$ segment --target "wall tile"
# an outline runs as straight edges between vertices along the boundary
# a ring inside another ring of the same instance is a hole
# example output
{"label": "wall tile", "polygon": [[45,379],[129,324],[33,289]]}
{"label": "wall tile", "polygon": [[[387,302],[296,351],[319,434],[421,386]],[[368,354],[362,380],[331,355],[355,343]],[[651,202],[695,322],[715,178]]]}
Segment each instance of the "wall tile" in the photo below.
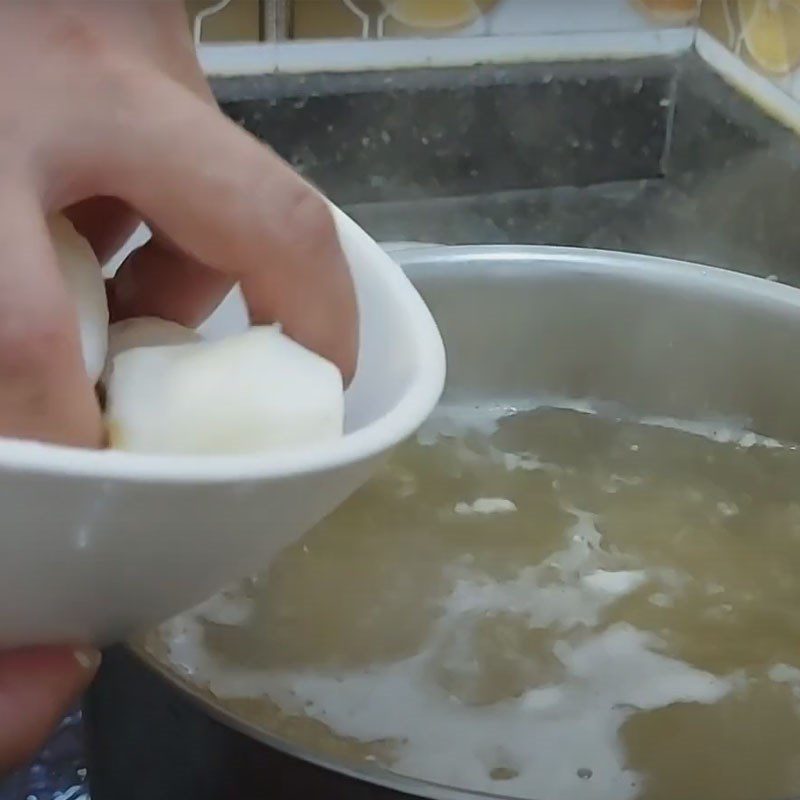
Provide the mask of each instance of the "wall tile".
{"label": "wall tile", "polygon": [[697,0],[690,0],[688,7],[687,0],[599,0],[566,0],[562,2],[549,2],[545,0],[503,0],[487,15],[491,33],[499,35],[595,32],[631,32],[690,23],[694,21],[697,11]]}
{"label": "wall tile", "polygon": [[[294,0],[290,9],[291,17],[290,29],[292,37],[298,39],[343,38],[362,37],[362,21],[343,3],[338,0]],[[366,7],[378,5],[377,0],[371,4],[365,3],[359,4]]]}
{"label": "wall tile", "polygon": [[[203,22],[203,41],[210,42],[259,41],[259,0],[230,0],[226,6],[215,13],[206,17]],[[213,5],[212,0],[185,0],[191,20],[200,11]]]}
{"label": "wall tile", "polygon": [[[468,36],[597,32],[626,32],[694,23],[699,0],[287,0],[291,37],[297,39]],[[253,41],[259,38],[259,0],[229,0],[229,4],[205,19],[203,41]],[[211,4],[211,0],[186,0],[192,14]]]}
{"label": "wall tile", "polygon": [[703,0],[699,26],[719,41],[747,65],[770,80],[794,100],[800,100],[800,0]]}

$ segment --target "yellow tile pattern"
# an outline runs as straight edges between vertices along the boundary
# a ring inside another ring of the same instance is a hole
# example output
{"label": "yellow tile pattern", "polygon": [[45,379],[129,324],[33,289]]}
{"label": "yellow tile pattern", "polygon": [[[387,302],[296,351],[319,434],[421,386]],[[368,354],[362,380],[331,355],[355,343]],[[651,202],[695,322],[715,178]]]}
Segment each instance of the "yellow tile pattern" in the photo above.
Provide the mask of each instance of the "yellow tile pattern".
{"label": "yellow tile pattern", "polygon": [[699,25],[750,65],[768,76],[785,76],[795,72],[800,66],[800,0],[704,0]]}
{"label": "yellow tile pattern", "polygon": [[[446,36],[469,28],[471,34],[482,35],[480,20],[489,20],[492,12],[502,6],[504,10],[515,4],[522,32],[536,33],[524,29],[525,3],[550,4],[550,15],[572,18],[569,27],[580,30],[580,22],[569,9],[570,0],[288,0],[289,36],[295,39],[307,39],[369,37]],[[203,26],[203,41],[211,42],[258,41],[260,27],[259,0],[228,0],[227,5],[205,19]],[[616,6],[634,8],[657,25],[691,24],[695,21],[700,0],[596,0],[597,3],[611,2]],[[192,18],[200,10],[214,4],[213,0],[185,0]],[[705,5],[717,6],[724,5],[725,0],[705,0]],[[541,13],[541,5],[529,19],[536,19]],[[780,0],[789,3],[795,0]]]}
{"label": "yellow tile pattern", "polygon": [[[210,42],[258,41],[259,37],[259,0],[231,0],[226,6],[215,13],[205,18],[203,22],[203,41]],[[187,9],[191,20],[200,11],[215,4],[212,0],[186,0]]]}
{"label": "yellow tile pattern", "polygon": [[460,30],[478,20],[498,4],[498,0],[438,0],[434,2],[423,0],[384,0],[386,15],[384,31],[386,36],[442,35]]}
{"label": "yellow tile pattern", "polygon": [[682,25],[694,22],[698,15],[700,0],[632,0],[634,5],[638,5],[641,10],[655,21],[673,25]]}
{"label": "yellow tile pattern", "polygon": [[[377,35],[380,18],[384,36],[445,35],[474,22],[501,0],[348,0],[289,0],[289,26],[291,37],[297,39],[347,38]],[[258,0],[229,0],[228,5],[206,18],[203,24],[203,40],[209,42],[254,41],[259,38],[259,17]],[[186,0],[191,19],[203,8],[212,5],[211,0]]]}
{"label": "yellow tile pattern", "polygon": [[[327,0],[293,0],[290,11],[290,30],[293,39],[351,38],[362,36],[362,21],[343,3],[338,0],[334,2]],[[364,2],[353,2],[354,7],[366,14],[372,15],[379,10],[379,0],[364,0]]]}

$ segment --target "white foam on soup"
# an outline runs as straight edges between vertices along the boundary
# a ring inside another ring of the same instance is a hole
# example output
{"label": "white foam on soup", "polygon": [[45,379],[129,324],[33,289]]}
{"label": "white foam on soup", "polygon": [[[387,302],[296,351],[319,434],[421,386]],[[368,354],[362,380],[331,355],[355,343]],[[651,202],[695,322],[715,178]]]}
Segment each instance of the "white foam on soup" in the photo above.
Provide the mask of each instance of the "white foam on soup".
{"label": "white foam on soup", "polygon": [[[606,549],[594,514],[579,508],[562,509],[573,516],[558,547],[539,562],[502,577],[484,571],[468,558],[458,559],[445,569],[446,590],[439,599],[435,620],[422,646],[413,654],[393,661],[347,668],[254,669],[221,661],[205,644],[204,624],[239,625],[249,619],[250,601],[233,590],[161,627],[171,663],[222,700],[268,697],[288,714],[301,714],[323,723],[337,735],[361,742],[391,742],[391,768],[398,773],[458,787],[528,798],[610,800],[631,800],[641,793],[644,777],[628,768],[620,731],[632,714],[680,703],[712,704],[740,686],[739,675],[714,675],[665,654],[666,644],[655,633],[609,619],[609,611],[623,599],[641,591],[653,606],[668,607],[687,579],[675,570],[632,563],[626,555]],[[478,686],[482,670],[481,625],[506,614],[529,633],[544,636],[543,659],[518,665],[527,678],[519,694],[494,701],[469,701],[451,689]],[[422,446],[471,433],[491,436],[505,417],[546,406],[594,414],[598,408],[590,401],[563,401],[520,404],[442,407],[418,435]],[[635,421],[745,447],[776,447],[782,444],[725,421],[697,422],[651,417]],[[487,532],[517,508],[510,498],[486,496],[457,503],[455,513],[468,516],[486,515]],[[533,453],[511,454],[489,447],[488,457],[512,471],[553,470]],[[774,683],[788,684],[800,699],[800,669],[777,663],[767,674]],[[637,483],[637,478],[613,475],[607,491]]]}

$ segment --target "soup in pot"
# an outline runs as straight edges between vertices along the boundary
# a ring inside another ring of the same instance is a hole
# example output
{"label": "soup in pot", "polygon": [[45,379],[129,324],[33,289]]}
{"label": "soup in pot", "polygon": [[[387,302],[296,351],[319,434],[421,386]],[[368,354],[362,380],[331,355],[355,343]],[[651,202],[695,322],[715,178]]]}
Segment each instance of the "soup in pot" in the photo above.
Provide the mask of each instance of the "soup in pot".
{"label": "soup in pot", "polygon": [[800,793],[800,450],[732,425],[596,414],[591,404],[557,403],[553,406],[442,409],[372,482],[261,575],[166,624],[146,641],[149,651],[197,688],[247,721],[325,757],[381,765],[404,775],[458,787],[537,800],[774,800]]}

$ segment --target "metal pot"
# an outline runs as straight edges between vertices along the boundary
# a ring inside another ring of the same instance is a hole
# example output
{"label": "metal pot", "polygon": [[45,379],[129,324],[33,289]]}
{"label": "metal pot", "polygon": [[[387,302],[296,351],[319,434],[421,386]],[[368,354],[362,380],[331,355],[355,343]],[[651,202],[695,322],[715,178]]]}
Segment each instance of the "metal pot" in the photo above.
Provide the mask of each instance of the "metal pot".
{"label": "metal pot", "polygon": [[[476,401],[548,394],[592,398],[644,414],[692,419],[710,416],[749,420],[752,430],[777,438],[800,441],[800,420],[796,400],[800,393],[800,290],[727,271],[656,258],[598,251],[537,247],[456,247],[409,249],[395,253],[427,301],[441,329],[450,356],[446,400]],[[138,650],[118,647],[110,651],[86,704],[93,800],[147,800],[316,797],[321,798],[474,797],[478,795],[333,761],[300,749],[240,719]]]}

